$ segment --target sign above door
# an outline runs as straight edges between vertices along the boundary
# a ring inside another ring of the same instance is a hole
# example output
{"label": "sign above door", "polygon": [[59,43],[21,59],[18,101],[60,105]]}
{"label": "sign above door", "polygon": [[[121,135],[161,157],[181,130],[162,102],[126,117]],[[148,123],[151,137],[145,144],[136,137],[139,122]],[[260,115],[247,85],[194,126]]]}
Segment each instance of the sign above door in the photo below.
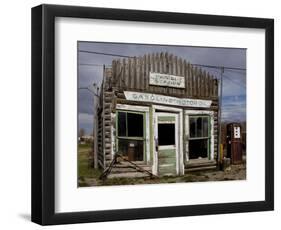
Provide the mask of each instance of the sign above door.
{"label": "sign above door", "polygon": [[159,104],[172,105],[186,107],[208,108],[211,106],[212,101],[210,100],[191,99],[187,98],[180,98],[162,95],[158,94],[144,93],[129,91],[124,91],[125,96],[127,100],[144,102],[159,103]]}
{"label": "sign above door", "polygon": [[165,74],[150,72],[149,75],[149,84],[151,85],[164,86],[178,88],[185,88],[185,78],[181,76],[177,76],[173,75]]}

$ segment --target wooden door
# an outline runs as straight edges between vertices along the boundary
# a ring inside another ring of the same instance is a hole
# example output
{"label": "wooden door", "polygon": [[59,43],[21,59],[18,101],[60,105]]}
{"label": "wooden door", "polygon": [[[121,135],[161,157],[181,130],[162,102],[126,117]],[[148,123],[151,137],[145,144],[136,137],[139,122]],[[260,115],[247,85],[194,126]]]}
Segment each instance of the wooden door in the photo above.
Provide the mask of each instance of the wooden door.
{"label": "wooden door", "polygon": [[178,130],[178,119],[177,114],[169,113],[161,113],[163,112],[157,114],[157,121],[156,130],[157,134],[156,145],[156,150],[158,154],[158,176],[172,176],[178,174],[177,166],[178,144],[178,140],[177,136]]}

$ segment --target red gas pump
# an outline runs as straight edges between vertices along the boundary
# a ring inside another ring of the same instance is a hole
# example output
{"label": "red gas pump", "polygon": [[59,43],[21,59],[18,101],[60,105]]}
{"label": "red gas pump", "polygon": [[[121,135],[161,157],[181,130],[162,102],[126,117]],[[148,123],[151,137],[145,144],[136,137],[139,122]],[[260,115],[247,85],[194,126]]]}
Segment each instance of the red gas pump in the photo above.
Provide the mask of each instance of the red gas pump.
{"label": "red gas pump", "polygon": [[241,164],[243,160],[242,157],[242,129],[240,124],[238,123],[230,123],[228,124],[227,125],[227,158],[230,158],[232,164]]}

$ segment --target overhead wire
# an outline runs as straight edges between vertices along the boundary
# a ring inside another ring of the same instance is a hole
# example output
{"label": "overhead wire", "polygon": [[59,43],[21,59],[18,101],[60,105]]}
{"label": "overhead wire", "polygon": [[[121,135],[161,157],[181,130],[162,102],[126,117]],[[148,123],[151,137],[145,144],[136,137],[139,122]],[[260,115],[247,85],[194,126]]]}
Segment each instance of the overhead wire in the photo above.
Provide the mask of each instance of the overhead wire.
{"label": "overhead wire", "polygon": [[[111,56],[127,58],[133,58],[136,56],[131,56],[118,54],[114,53],[109,53],[93,51],[83,50],[77,50],[80,52],[84,53],[88,53],[100,55]],[[246,70],[247,69],[238,67],[222,66],[210,65],[194,63],[191,63],[191,65],[202,67],[213,68],[222,68],[231,70],[235,70],[246,71]]]}

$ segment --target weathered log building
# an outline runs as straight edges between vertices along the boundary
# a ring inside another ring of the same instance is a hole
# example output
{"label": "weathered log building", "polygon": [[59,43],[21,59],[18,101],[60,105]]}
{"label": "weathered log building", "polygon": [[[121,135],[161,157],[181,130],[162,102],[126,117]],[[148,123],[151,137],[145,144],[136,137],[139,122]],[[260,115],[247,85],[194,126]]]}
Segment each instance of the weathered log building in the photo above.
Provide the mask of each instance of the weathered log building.
{"label": "weathered log building", "polygon": [[[189,171],[216,168],[218,157],[218,112],[219,108],[218,97],[218,80],[206,72],[175,56],[166,53],[147,54],[142,57],[127,58],[120,60],[114,60],[111,67],[105,67],[103,81],[100,94],[100,100],[97,112],[96,154],[95,158],[100,168],[105,169],[111,162],[116,152],[121,153],[124,157],[156,175],[160,176],[169,175],[183,175]],[[143,176],[125,165],[116,165],[117,169],[111,172],[117,176]]]}

